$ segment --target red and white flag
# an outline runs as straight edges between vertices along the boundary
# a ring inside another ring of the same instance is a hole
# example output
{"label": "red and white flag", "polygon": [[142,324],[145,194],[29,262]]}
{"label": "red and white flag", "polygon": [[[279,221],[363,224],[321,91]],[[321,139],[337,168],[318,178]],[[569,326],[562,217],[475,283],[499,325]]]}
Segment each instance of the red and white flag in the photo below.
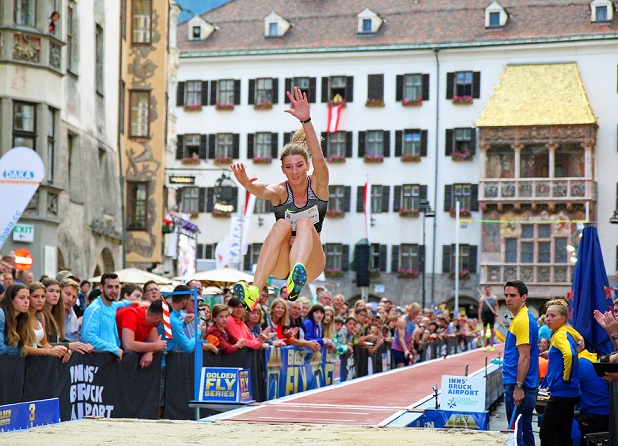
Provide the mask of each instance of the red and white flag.
{"label": "red and white flag", "polygon": [[163,298],[162,303],[163,321],[164,331],[165,337],[168,339],[173,339],[171,324],[170,319],[170,311],[168,302],[164,299]]}
{"label": "red and white flag", "polygon": [[371,243],[370,239],[371,217],[371,184],[367,181],[364,186],[364,193],[363,202],[365,222],[365,227],[366,239],[369,244]]}
{"label": "red and white flag", "polygon": [[341,115],[344,105],[343,103],[336,105],[328,105],[327,127],[326,132],[329,133],[334,133],[339,131],[339,127]]}

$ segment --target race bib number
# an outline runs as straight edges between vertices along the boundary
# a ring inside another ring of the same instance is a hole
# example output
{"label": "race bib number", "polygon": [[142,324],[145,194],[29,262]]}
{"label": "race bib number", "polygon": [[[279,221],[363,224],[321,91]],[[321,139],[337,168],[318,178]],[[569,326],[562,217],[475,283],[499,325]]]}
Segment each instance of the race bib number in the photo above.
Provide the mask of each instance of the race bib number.
{"label": "race bib number", "polygon": [[295,231],[296,229],[296,222],[303,217],[307,217],[314,224],[319,223],[319,212],[316,204],[310,208],[299,212],[290,211],[286,209],[285,214],[285,219],[292,223],[292,230]]}

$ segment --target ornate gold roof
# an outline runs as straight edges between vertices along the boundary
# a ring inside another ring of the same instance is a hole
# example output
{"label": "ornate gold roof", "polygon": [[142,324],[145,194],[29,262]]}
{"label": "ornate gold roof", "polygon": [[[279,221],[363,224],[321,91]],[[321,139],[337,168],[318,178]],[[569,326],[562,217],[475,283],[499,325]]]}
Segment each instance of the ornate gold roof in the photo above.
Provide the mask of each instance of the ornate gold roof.
{"label": "ornate gold roof", "polygon": [[517,65],[506,66],[493,93],[476,124],[477,127],[527,126],[556,125],[595,124],[596,120],[587,98],[576,63],[559,64]]}

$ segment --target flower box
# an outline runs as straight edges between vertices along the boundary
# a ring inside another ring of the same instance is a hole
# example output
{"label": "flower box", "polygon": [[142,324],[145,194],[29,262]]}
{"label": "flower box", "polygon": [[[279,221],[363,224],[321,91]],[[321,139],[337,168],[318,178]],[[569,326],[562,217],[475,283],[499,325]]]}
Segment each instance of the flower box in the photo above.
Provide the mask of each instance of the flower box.
{"label": "flower box", "polygon": [[271,164],[272,162],[272,157],[270,156],[254,156],[252,160],[254,164]]}
{"label": "flower box", "polygon": [[400,209],[399,211],[399,215],[403,217],[417,217],[421,214],[420,213],[419,209]]}
{"label": "flower box", "polygon": [[213,160],[214,164],[219,165],[228,165],[232,163],[233,161],[232,157],[226,156],[222,156],[218,157]]}
{"label": "flower box", "polygon": [[346,158],[344,154],[340,154],[338,155],[329,155],[327,159],[327,162],[332,163],[344,163],[346,162]]}
{"label": "flower box", "polygon": [[369,274],[371,278],[379,278],[381,274],[381,273],[380,269],[376,268],[369,270]]}
{"label": "flower box", "polygon": [[190,214],[190,218],[193,219],[200,217],[199,216],[199,212],[197,211],[190,211],[189,214]]}
{"label": "flower box", "polygon": [[254,104],[253,107],[256,110],[268,110],[272,109],[272,103],[269,101],[262,101]]}
{"label": "flower box", "polygon": [[234,110],[235,104],[233,103],[229,103],[217,102],[215,108],[216,110],[223,111],[229,111]]}
{"label": "flower box", "polygon": [[420,155],[408,154],[402,154],[400,158],[400,161],[403,162],[419,162],[421,161],[421,157]]}
{"label": "flower box", "polygon": [[451,159],[454,161],[468,161],[473,159],[473,155],[468,151],[464,152],[452,152],[451,155]]}
{"label": "flower box", "polygon": [[343,272],[342,270],[338,268],[333,268],[335,269],[324,269],[324,273],[326,277],[331,278],[336,278],[341,277],[343,276]]}
{"label": "flower box", "polygon": [[385,105],[382,99],[374,99],[368,98],[366,101],[365,106],[368,107],[384,107]]}
{"label": "flower box", "polygon": [[201,104],[197,105],[185,105],[184,107],[184,111],[189,112],[195,112],[202,111],[202,106]]}
{"label": "flower box", "polygon": [[181,164],[190,165],[196,165],[200,164],[201,160],[199,158],[189,157],[183,157],[181,160]]}
{"label": "flower box", "polygon": [[414,279],[419,277],[419,272],[415,269],[409,269],[400,268],[397,272],[397,277],[400,278]]}
{"label": "flower box", "polygon": [[[467,269],[463,269],[459,271],[459,279],[464,280],[469,280],[471,277],[470,273]],[[453,271],[449,273],[449,278],[452,280],[456,279],[455,278],[455,272]]]}
{"label": "flower box", "polygon": [[217,209],[213,209],[210,214],[214,217],[219,218],[228,218],[231,216],[231,212],[227,212],[218,210]]}
{"label": "flower box", "polygon": [[472,96],[464,95],[465,96],[460,96],[454,95],[452,100],[453,104],[469,104],[473,103],[473,99]]}
{"label": "flower box", "polygon": [[367,163],[382,163],[384,160],[384,155],[382,154],[378,154],[374,155],[370,154],[365,154],[364,157],[364,162]]}
{"label": "flower box", "polygon": [[416,99],[404,98],[403,98],[401,102],[402,106],[408,107],[409,106],[421,106],[422,104],[423,99],[424,98],[420,97]]}
{"label": "flower box", "polygon": [[327,210],[326,215],[327,217],[334,218],[342,218],[346,215],[345,214],[342,210]]}
{"label": "flower box", "polygon": [[[471,211],[465,208],[460,208],[460,218],[465,217],[463,218],[472,216],[471,215]],[[457,217],[456,216],[456,210],[455,208],[451,208],[449,211],[449,215],[453,218]]]}

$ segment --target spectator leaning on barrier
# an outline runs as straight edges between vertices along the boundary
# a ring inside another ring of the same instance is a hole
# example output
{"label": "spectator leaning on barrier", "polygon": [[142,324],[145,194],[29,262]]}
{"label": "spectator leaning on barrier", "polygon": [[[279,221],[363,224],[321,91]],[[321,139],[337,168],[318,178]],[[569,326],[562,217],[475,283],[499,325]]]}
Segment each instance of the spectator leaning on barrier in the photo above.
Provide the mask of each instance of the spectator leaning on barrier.
{"label": "spectator leaning on barrier", "polygon": [[148,306],[131,306],[119,309],[116,315],[116,320],[118,331],[121,341],[121,348],[125,351],[131,351],[143,354],[140,360],[140,366],[143,368],[149,366],[152,362],[154,352],[164,351],[167,347],[167,343],[157,331],[157,327],[162,323],[162,300],[158,299]]}
{"label": "spectator leaning on barrier", "polygon": [[[170,306],[170,323],[172,331],[172,335],[173,339],[169,339],[165,338],[164,328],[162,324],[158,326],[158,333],[168,342],[165,351],[183,351],[188,353],[194,351],[195,347],[195,338],[188,338],[184,330],[185,326],[182,320],[180,311],[186,308],[188,300],[192,298],[191,291],[187,285],[179,285],[174,288],[174,293],[179,292],[183,292],[183,294],[176,294],[172,295]],[[215,346],[210,343],[202,343],[203,350],[211,351],[216,354],[218,350]]]}
{"label": "spectator leaning on barrier", "polygon": [[116,322],[116,313],[119,308],[123,308],[132,304],[132,301],[116,301],[119,295],[120,285],[118,277],[115,273],[106,273],[101,276],[101,282],[99,287],[101,291],[101,296],[89,306],[84,314],[83,319],[81,336],[83,342],[91,344],[95,350],[101,350],[110,352],[117,356],[119,362],[122,358],[123,351],[120,347],[120,340],[117,329]]}
{"label": "spectator leaning on barrier", "polygon": [[228,306],[224,304],[218,304],[213,307],[213,314],[214,324],[208,328],[207,337],[214,336],[219,342],[218,348],[226,354],[232,354],[245,347],[245,339],[238,339],[232,343],[225,330],[227,325],[230,311]]}
{"label": "spectator leaning on barrier", "polygon": [[238,297],[234,297],[229,300],[228,306],[231,312],[225,330],[228,336],[229,342],[233,344],[242,339],[245,347],[257,350],[262,348],[266,349],[270,346],[266,341],[275,336],[275,332],[269,326],[255,338],[243,320],[245,313],[243,303]]}
{"label": "spectator leaning on barrier", "polygon": [[31,345],[35,340],[34,334],[30,328],[29,313],[29,292],[26,286],[22,284],[13,284],[7,288],[5,297],[0,308],[0,354],[15,355],[25,355],[25,349],[26,345]]}
{"label": "spectator leaning on barrier", "polygon": [[307,318],[304,322],[305,332],[305,339],[311,341],[316,341],[322,346],[326,346],[330,345],[330,339],[324,336],[323,331],[322,323],[325,313],[324,308],[320,303],[313,305],[307,316]]}
{"label": "spectator leaning on barrier", "polygon": [[29,303],[30,333],[34,338],[32,344],[25,346],[26,351],[26,355],[33,356],[51,356],[61,358],[63,363],[67,362],[71,356],[71,352],[67,346],[58,345],[54,346],[50,345],[46,338],[45,334],[42,311],[45,301],[45,287],[39,282],[32,282],[28,288],[29,294]]}
{"label": "spectator leaning on barrier", "polygon": [[288,343],[297,347],[305,347],[315,352],[320,350],[320,344],[315,340],[309,340],[305,339],[305,327],[301,315],[301,307],[298,301],[288,301],[289,321],[289,327],[283,332],[287,336]]}

